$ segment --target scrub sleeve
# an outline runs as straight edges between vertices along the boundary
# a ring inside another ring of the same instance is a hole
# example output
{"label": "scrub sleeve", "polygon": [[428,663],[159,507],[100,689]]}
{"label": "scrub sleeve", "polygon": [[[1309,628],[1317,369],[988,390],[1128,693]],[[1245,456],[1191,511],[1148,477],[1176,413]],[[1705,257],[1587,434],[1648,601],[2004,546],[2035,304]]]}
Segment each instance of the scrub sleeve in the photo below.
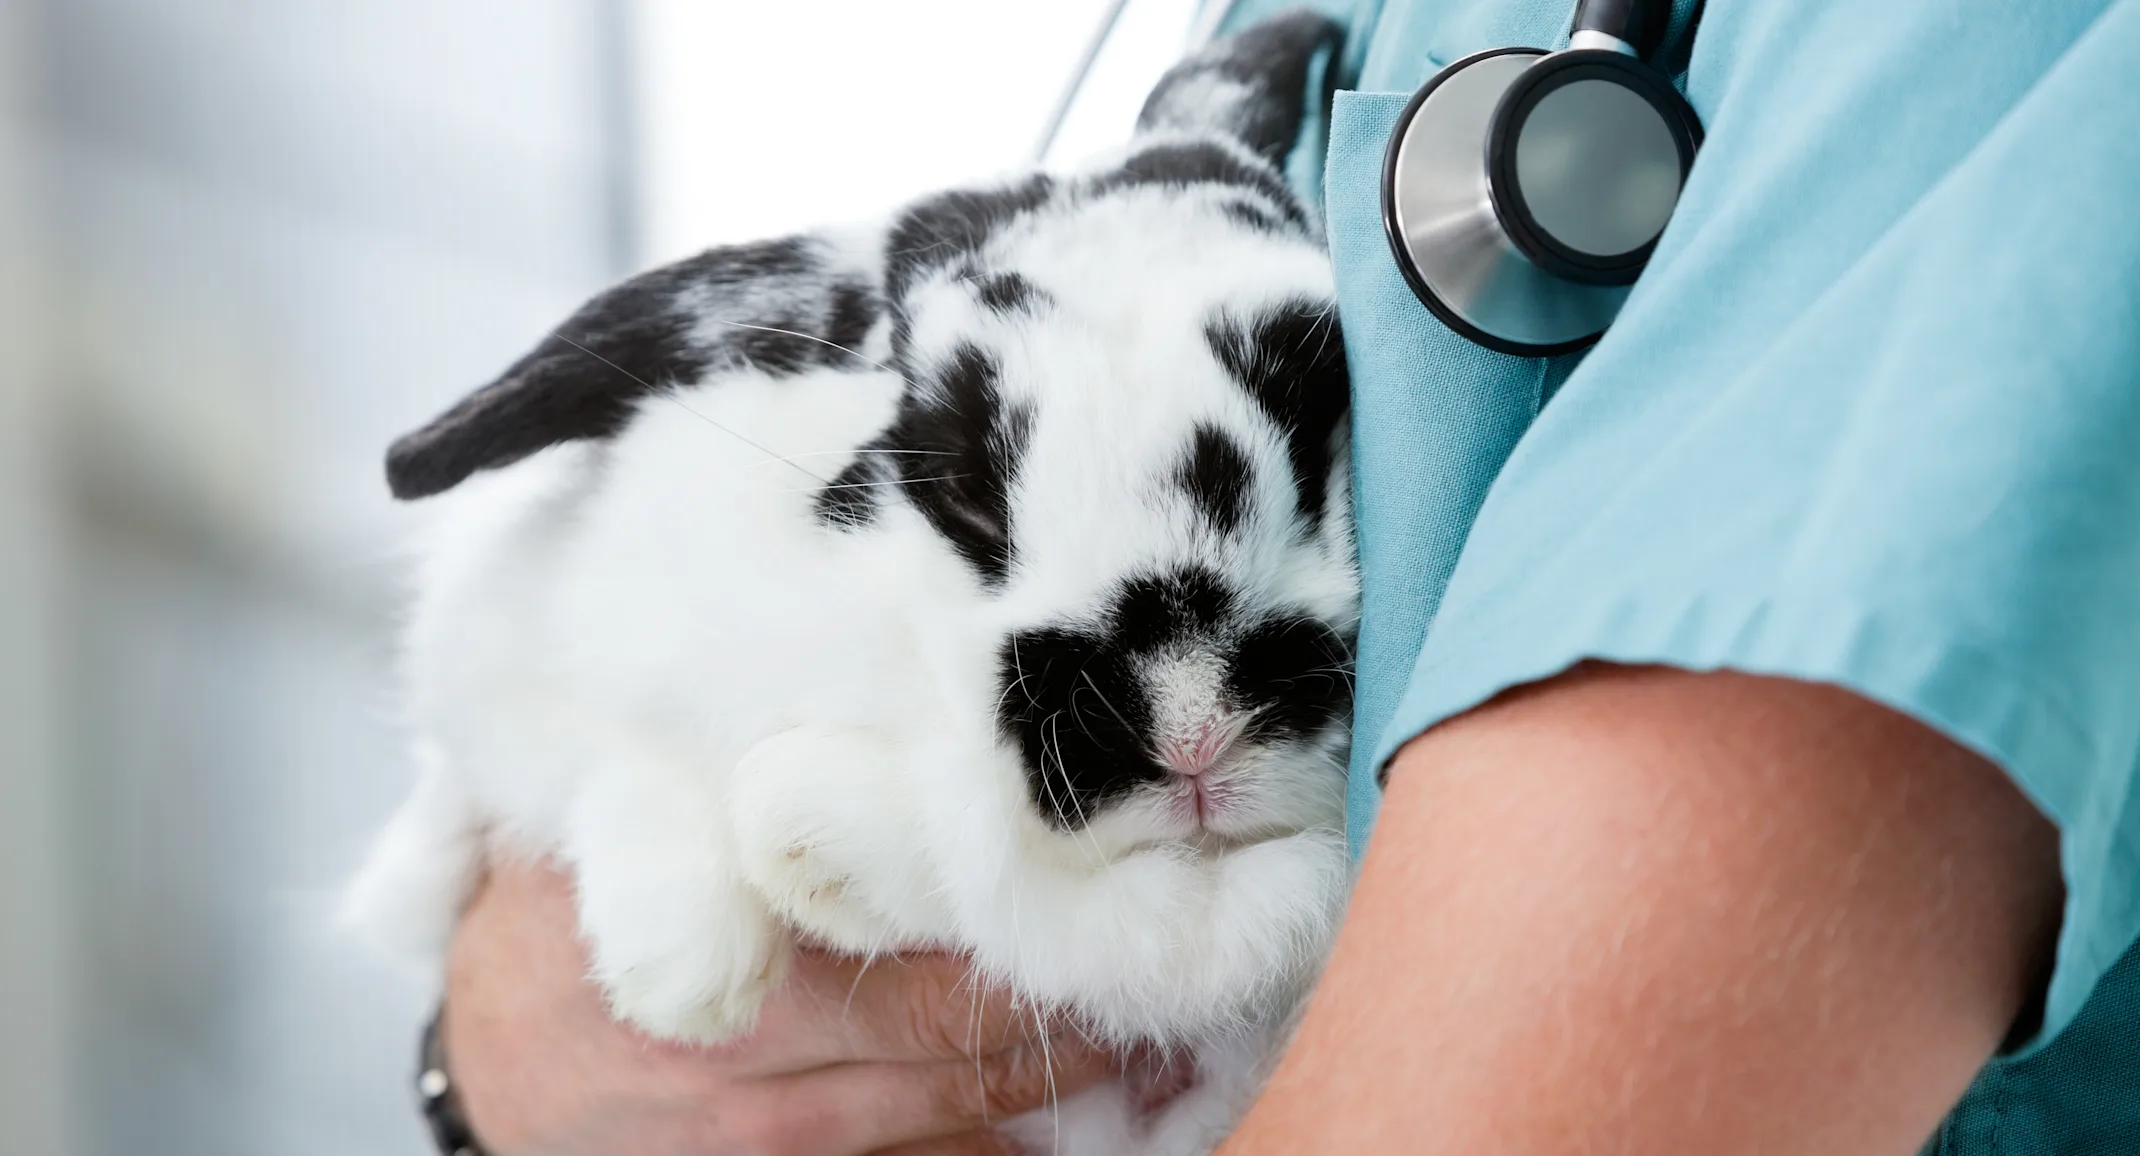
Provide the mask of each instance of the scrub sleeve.
{"label": "scrub sleeve", "polygon": [[[1409,738],[1509,687],[1549,676],[1585,658],[1751,671],[1837,684],[1916,717],[1998,763],[2059,828],[2067,897],[2055,971],[2036,1038],[1989,1066],[1927,1151],[1974,1156],[2140,1151],[2140,568],[2140,65],[2140,0],[1920,0],[1874,4],[1711,0],[1689,45],[1694,0],[1679,0],[1666,60],[1702,117],[1708,138],[1674,219],[1615,327],[1588,355],[1548,361],[1497,355],[1454,336],[1415,301],[1393,265],[1379,215],[1379,175],[1387,134],[1412,91],[1442,64],[1490,46],[1564,44],[1573,0],[1392,0],[1323,4],[1352,26],[1327,135],[1324,197],[1354,390],[1354,458],[1364,592],[1350,813],[1356,848],[1373,821],[1376,771]],[[1241,3],[1232,26],[1287,5]]]}

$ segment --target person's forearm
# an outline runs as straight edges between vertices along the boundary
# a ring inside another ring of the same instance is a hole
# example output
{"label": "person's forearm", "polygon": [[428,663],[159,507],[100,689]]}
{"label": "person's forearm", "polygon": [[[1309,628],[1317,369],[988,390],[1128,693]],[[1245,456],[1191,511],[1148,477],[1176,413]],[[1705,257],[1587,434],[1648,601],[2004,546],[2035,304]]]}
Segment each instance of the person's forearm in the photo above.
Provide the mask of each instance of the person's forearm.
{"label": "person's forearm", "polygon": [[1724,1153],[1910,1156],[2009,1029],[2054,934],[2059,899],[2053,830],[1992,766],[1915,723],[1831,688],[1723,674],[1596,667],[1492,704],[1418,739],[1400,755],[1355,898],[1330,969],[1278,1074],[1224,1153]]}

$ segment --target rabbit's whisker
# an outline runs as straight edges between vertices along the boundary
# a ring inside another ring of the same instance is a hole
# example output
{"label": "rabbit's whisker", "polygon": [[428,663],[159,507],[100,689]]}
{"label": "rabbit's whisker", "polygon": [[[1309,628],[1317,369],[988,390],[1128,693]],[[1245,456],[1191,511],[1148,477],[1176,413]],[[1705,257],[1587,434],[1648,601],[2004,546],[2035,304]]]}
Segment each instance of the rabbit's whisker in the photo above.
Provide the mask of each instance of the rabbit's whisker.
{"label": "rabbit's whisker", "polygon": [[1042,726],[1043,745],[1042,762],[1043,783],[1046,783],[1047,765],[1051,732],[1056,774],[1062,780],[1064,795],[1077,815],[1078,821],[1072,839],[1086,855],[1089,863],[1096,868],[1104,866],[1106,859],[1099,847],[1097,838],[1090,829],[1090,819],[1078,797],[1061,752],[1060,733],[1060,720],[1065,711],[1059,710],[1050,715]]}
{"label": "rabbit's whisker", "polygon": [[[775,460],[782,460],[779,454],[753,439],[700,412],[675,397],[673,391],[658,389],[650,382],[558,331],[552,330],[552,336],[608,366],[646,388],[650,395],[661,397],[710,425],[746,444]],[[829,481],[789,460],[788,466],[821,483]]]}
{"label": "rabbit's whisker", "polygon": [[1135,730],[1118,710],[1104,694],[1090,674],[1088,670],[1080,669],[1080,675],[1095,694],[1120,724],[1134,735]]}
{"label": "rabbit's whisker", "polygon": [[855,455],[926,456],[961,456],[951,451],[935,451],[903,448],[893,449],[866,447],[859,447],[851,449],[839,449],[804,452],[772,458],[766,464],[790,463],[805,458],[825,456]]}
{"label": "rabbit's whisker", "polygon": [[850,489],[923,484],[933,482],[960,480],[968,476],[963,474],[907,479],[889,479],[877,481],[849,483],[825,483],[824,489]]}
{"label": "rabbit's whisker", "polygon": [[910,387],[919,388],[913,381],[884,364],[849,347],[808,333],[767,325],[738,322],[716,318],[704,318],[704,320],[715,324],[800,338],[847,354],[868,365],[897,378]]}

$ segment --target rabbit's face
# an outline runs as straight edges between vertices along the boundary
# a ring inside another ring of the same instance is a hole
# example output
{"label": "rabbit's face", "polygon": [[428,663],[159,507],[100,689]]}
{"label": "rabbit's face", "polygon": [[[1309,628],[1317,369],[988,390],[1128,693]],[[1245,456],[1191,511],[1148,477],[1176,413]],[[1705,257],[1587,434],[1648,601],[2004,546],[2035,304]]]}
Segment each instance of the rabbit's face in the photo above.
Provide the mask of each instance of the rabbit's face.
{"label": "rabbit's face", "polygon": [[1351,649],[1336,625],[1299,604],[1260,605],[1212,567],[1187,565],[1122,581],[1099,614],[1016,632],[1001,645],[999,726],[1020,758],[1030,795],[1046,823],[1070,834],[1091,832],[1128,845],[1165,839],[1246,841],[1331,823],[1341,814],[1341,760],[1351,697]]}
{"label": "rabbit's face", "polygon": [[900,470],[897,500],[914,505],[966,560],[1006,620],[996,659],[995,722],[1043,822],[1069,837],[1113,851],[1170,839],[1225,846],[1339,822],[1357,597],[1344,458],[1348,383],[1325,257],[1302,237],[1261,230],[1170,193],[1090,205],[1017,231],[909,292],[902,362],[915,383],[892,430],[862,471]]}
{"label": "rabbit's face", "polygon": [[[1342,448],[1346,379],[1333,315],[1307,298],[1292,298],[1258,311],[1214,307],[1208,325],[1191,327],[1199,342],[1105,372],[1066,373],[1073,360],[1057,358],[1031,382],[1051,395],[1037,403],[1008,492],[1008,549],[1000,595],[1014,623],[997,650],[996,724],[1022,767],[1029,796],[1045,822],[1068,835],[1118,848],[1167,839],[1245,841],[1333,823],[1342,815],[1342,760],[1351,702],[1351,642],[1358,606]],[[1081,400],[1058,411],[1048,403],[1057,384]],[[1258,386],[1278,388],[1278,401],[1257,397]],[[1118,364],[1126,343],[1108,343]]]}

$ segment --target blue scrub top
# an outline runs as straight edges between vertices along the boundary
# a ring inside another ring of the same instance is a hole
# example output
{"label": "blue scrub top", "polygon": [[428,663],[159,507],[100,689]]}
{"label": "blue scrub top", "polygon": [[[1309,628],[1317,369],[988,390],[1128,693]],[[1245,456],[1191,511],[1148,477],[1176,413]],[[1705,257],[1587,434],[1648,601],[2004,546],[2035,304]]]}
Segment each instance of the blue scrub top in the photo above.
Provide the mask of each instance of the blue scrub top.
{"label": "blue scrub top", "polygon": [[[1490,46],[1564,46],[1574,0],[1320,0],[1353,30],[1337,67],[1341,92],[1294,157],[1294,174],[1324,198],[1354,388],[1354,456],[1364,597],[1350,807],[1356,847],[1379,801],[1374,772],[1398,746],[1444,718],[1585,658],[1744,670],[1838,684],[1919,718],[1999,764],[2060,829],[2067,902],[2041,1033],[1988,1068],[1927,1150],[1977,1155],[2140,1151],[2140,571],[2140,0],[1887,0],[1871,3],[1712,0],[1689,41],[1696,0],[1679,0],[1664,60],[1702,117],[1708,137],[1672,223],[1616,325],[1588,355],[1530,361],[1477,348],[1438,323],[1399,279],[1377,204],[1384,142],[1408,95],[1441,65]],[[1242,0],[1225,21],[1236,28],[1300,0]]]}

